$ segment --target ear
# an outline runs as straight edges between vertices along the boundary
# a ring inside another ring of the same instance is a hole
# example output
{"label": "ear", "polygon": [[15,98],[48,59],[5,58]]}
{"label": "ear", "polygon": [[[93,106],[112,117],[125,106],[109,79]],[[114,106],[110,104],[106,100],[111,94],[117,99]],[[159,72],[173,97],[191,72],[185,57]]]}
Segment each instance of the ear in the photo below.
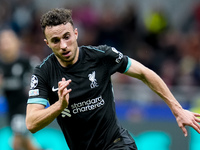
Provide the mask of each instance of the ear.
{"label": "ear", "polygon": [[47,45],[49,48],[49,44],[47,40],[47,39],[44,39],[44,41]]}
{"label": "ear", "polygon": [[74,31],[76,38],[77,40],[78,38],[78,29],[76,28],[75,27]]}

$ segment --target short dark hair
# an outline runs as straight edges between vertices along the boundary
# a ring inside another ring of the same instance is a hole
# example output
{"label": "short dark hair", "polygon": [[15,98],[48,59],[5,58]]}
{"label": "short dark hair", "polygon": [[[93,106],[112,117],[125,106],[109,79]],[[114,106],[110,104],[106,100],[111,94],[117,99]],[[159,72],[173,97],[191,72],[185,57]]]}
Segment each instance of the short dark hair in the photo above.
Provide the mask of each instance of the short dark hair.
{"label": "short dark hair", "polygon": [[62,24],[71,23],[72,27],[74,25],[73,23],[72,14],[72,10],[68,9],[60,8],[56,8],[54,9],[53,9],[49,11],[43,15],[42,16],[40,20],[40,24],[43,32],[44,33],[45,28],[48,26],[54,26]]}

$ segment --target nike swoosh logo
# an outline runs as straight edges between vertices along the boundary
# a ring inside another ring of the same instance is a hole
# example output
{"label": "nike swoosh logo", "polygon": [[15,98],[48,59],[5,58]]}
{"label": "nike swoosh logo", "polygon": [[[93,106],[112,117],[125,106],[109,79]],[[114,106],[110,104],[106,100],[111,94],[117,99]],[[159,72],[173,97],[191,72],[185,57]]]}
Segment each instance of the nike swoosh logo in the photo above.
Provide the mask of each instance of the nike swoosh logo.
{"label": "nike swoosh logo", "polygon": [[54,88],[54,87],[53,85],[52,90],[53,92],[58,91],[58,88]]}

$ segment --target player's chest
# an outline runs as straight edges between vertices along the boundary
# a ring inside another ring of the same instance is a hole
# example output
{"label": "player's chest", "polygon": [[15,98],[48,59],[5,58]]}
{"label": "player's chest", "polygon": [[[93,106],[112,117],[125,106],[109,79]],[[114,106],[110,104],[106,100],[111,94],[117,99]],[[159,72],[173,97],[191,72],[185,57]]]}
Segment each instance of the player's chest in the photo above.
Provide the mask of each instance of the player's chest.
{"label": "player's chest", "polygon": [[105,70],[104,70],[100,67],[91,67],[89,68],[76,70],[71,72],[67,72],[59,71],[54,72],[51,76],[50,89],[52,93],[56,96],[57,96],[58,86],[58,82],[62,80],[63,77],[67,80],[71,79],[72,81],[68,87],[66,88],[71,88],[72,90],[71,94],[70,92],[70,97],[71,99],[79,97],[83,97],[87,98],[91,93],[95,93],[103,88],[103,87],[105,83],[109,79],[108,75]]}

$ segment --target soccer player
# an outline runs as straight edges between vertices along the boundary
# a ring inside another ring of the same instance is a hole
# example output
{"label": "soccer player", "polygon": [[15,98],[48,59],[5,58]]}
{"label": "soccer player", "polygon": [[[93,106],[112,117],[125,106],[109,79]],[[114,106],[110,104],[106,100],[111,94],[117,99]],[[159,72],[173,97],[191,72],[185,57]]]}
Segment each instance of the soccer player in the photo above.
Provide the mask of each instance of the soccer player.
{"label": "soccer player", "polygon": [[[41,64],[36,67],[32,76],[27,108],[26,123],[28,129],[33,133],[38,131],[46,126],[56,118],[59,125],[64,135],[70,149],[75,150],[112,150],[123,149],[136,150],[137,146],[127,130],[120,125],[115,112],[115,105],[111,80],[111,75],[117,72],[142,80],[146,84],[165,101],[176,118],[178,124],[186,137],[187,135],[186,125],[193,127],[200,134],[199,118],[200,114],[194,113],[184,109],[180,105],[161,78],[154,72],[135,60],[124,55],[113,47],[104,45],[96,46],[78,46],[77,40],[78,36],[78,30],[74,26],[71,14],[71,10],[62,9],[54,9],[44,14],[41,18],[41,26],[45,37],[44,42],[52,49],[53,53],[48,56]],[[49,101],[50,107],[44,109]]]}
{"label": "soccer player", "polygon": [[0,84],[2,87],[3,93],[8,103],[8,120],[14,135],[13,139],[12,148],[15,150],[23,149],[30,150],[35,150],[37,149],[33,144],[30,138],[30,134],[26,127],[25,120],[26,109],[28,94],[27,95],[29,84],[29,77],[33,68],[31,65],[29,60],[22,57],[20,52],[21,48],[20,40],[13,30],[9,29],[4,29],[6,30],[1,30],[0,35]]}

